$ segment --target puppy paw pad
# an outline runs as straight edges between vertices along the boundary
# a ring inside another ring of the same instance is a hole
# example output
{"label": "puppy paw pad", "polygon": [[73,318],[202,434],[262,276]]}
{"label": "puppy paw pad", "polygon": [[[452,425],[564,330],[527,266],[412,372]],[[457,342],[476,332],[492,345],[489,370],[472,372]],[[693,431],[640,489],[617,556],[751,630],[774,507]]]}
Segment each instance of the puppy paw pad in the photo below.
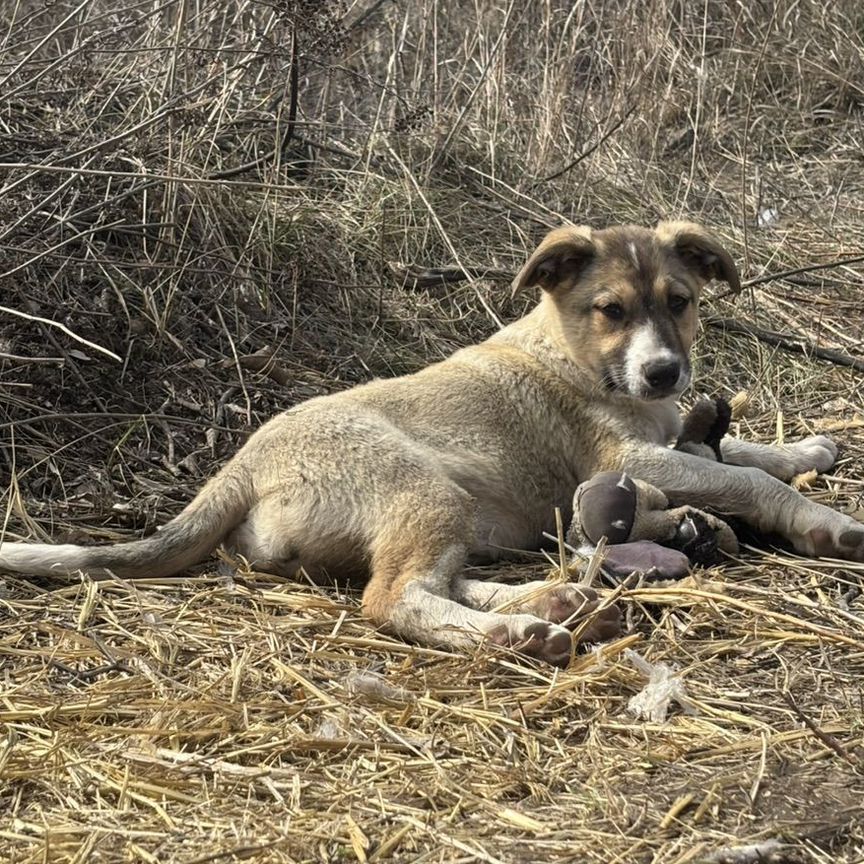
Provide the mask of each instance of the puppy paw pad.
{"label": "puppy paw pad", "polygon": [[525,641],[517,648],[522,652],[560,667],[565,667],[569,662],[571,653],[572,639],[570,632],[565,628],[546,622],[538,622],[530,625],[524,631]]}
{"label": "puppy paw pad", "polygon": [[618,606],[613,604],[600,611],[594,618],[586,629],[579,634],[579,642],[602,642],[610,640],[620,635],[622,631],[622,615],[621,610]]}
{"label": "puppy paw pad", "polygon": [[856,529],[849,529],[840,534],[838,541],[840,545],[849,548],[856,548],[864,546],[864,529],[860,530]]}
{"label": "puppy paw pad", "polygon": [[596,592],[590,588],[581,588],[574,585],[567,584],[545,590],[542,595],[533,606],[532,611],[542,619],[558,624],[569,625],[573,619],[582,618],[593,611],[597,606],[599,602]]}

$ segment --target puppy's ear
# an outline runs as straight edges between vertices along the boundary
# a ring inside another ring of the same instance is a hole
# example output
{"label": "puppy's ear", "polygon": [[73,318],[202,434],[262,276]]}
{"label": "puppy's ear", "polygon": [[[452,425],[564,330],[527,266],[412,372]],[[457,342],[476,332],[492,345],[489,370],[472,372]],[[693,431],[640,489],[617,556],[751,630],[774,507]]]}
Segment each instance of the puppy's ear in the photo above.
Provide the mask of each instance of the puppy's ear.
{"label": "puppy's ear", "polygon": [[567,226],[549,232],[515,278],[512,284],[513,293],[529,287],[538,286],[551,293],[571,287],[594,256],[596,251],[591,236],[591,229],[585,226]]}
{"label": "puppy's ear", "polygon": [[741,290],[740,278],[735,264],[730,254],[710,232],[695,223],[683,222],[661,222],[656,229],[656,233],[661,243],[671,249],[700,280],[703,284],[715,279],[728,283],[734,293]]}

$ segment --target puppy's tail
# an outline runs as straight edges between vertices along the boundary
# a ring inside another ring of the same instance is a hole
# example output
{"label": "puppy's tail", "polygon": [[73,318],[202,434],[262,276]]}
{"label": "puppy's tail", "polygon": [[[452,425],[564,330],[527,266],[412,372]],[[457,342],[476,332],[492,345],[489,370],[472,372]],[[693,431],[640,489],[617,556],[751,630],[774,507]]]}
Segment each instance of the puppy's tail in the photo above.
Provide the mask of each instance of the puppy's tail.
{"label": "puppy's tail", "polygon": [[30,575],[69,574],[80,570],[95,578],[115,577],[124,578],[156,578],[174,574],[204,559],[226,535],[242,521],[252,504],[254,493],[250,475],[241,459],[236,458],[208,483],[182,512],[160,530],[145,539],[108,546],[93,546],[10,543],[0,544],[0,569]]}

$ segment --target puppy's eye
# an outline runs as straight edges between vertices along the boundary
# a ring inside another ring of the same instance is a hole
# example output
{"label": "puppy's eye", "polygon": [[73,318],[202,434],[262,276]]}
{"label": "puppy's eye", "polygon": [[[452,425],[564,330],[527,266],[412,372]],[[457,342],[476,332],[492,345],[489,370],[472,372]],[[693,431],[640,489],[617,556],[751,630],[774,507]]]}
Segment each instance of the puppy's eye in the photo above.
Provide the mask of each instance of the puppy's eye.
{"label": "puppy's eye", "polygon": [[602,314],[609,319],[615,321],[623,320],[625,313],[624,307],[618,303],[608,303],[597,307]]}
{"label": "puppy's eye", "polygon": [[682,295],[671,295],[668,300],[668,307],[673,314],[680,314],[687,308],[690,302],[690,298]]}

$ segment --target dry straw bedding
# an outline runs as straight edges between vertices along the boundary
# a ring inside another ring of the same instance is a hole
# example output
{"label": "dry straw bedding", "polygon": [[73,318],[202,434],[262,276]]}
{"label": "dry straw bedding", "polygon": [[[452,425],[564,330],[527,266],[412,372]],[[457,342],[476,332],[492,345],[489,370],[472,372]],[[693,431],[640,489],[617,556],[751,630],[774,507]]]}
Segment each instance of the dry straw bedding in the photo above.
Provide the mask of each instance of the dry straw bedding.
{"label": "dry straw bedding", "polygon": [[[682,215],[709,223],[729,243],[751,287],[738,301],[708,293],[706,313],[793,335],[805,356],[711,325],[697,349],[702,392],[750,395],[740,432],[763,442],[828,431],[843,443],[839,465],[804,492],[851,513],[859,510],[864,462],[861,372],[813,359],[814,346],[861,358],[864,269],[852,260],[864,252],[862,125],[864,8],[852,0],[758,4],[651,2],[379,2],[40,2],[24,0],[0,8],[0,448],[5,535],[102,541],[137,536],[170,517],[255,425],[282,406],[368,378],[416,369],[521,313],[532,298],[509,297],[505,280],[545,228],[566,219],[599,224]],[[120,584],[0,578],[0,862],[100,862],[321,861],[864,862],[862,685],[864,634],[859,568],[746,548],[738,560],[667,588],[638,587],[623,594],[628,633],[557,672],[483,649],[471,656],[419,649],[376,632],[359,617],[355,591],[273,580],[215,560],[186,579]],[[645,682],[625,651],[677,666],[691,700],[661,724],[635,718],[626,707]],[[404,280],[405,266],[468,268],[469,281]],[[497,571],[498,578],[537,578],[556,568],[537,557]],[[815,263],[827,269],[764,278]]]}

